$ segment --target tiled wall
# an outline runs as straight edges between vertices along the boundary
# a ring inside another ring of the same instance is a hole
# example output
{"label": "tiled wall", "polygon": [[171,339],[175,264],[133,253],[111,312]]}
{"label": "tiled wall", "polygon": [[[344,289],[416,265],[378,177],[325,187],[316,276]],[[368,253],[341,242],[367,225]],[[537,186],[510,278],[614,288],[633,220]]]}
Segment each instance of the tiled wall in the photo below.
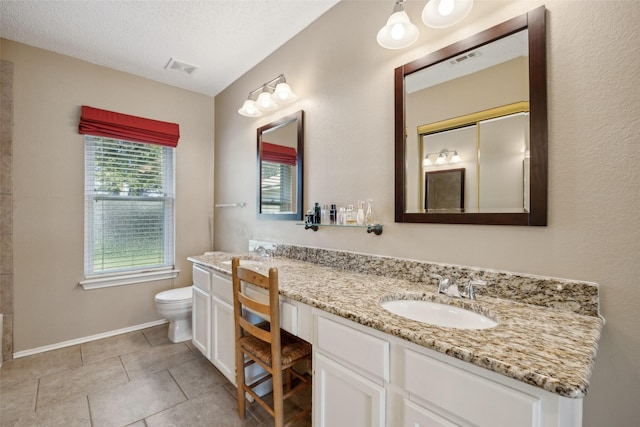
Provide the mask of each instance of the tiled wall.
{"label": "tiled wall", "polygon": [[13,132],[13,63],[0,59],[0,84],[1,100],[0,113],[0,312],[3,316],[2,329],[2,354],[1,360],[8,360],[12,358],[13,350],[13,188],[12,184]]}

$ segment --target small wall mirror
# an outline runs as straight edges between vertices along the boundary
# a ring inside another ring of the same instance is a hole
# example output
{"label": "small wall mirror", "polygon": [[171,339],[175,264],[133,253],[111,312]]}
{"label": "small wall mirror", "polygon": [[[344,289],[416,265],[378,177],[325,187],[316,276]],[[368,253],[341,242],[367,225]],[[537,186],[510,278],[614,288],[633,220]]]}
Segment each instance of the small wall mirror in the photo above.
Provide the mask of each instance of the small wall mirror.
{"label": "small wall mirror", "polygon": [[425,203],[424,208],[426,212],[463,212],[465,201],[465,183],[464,179],[465,175],[465,168],[458,169],[450,169],[425,172]]}
{"label": "small wall mirror", "polygon": [[[396,222],[526,225],[546,225],[547,200],[547,122],[545,20],[545,8],[540,7],[396,69],[395,78]],[[439,190],[438,200],[448,200],[446,207],[434,206],[433,193],[429,188],[429,178],[438,182],[447,177],[459,179],[462,170],[462,179],[457,183],[463,187],[450,186],[452,194],[442,194],[444,187]],[[460,206],[453,205],[462,196]]]}
{"label": "small wall mirror", "polygon": [[257,146],[258,188],[257,195],[258,216],[262,218],[281,220],[302,220],[303,216],[302,208],[303,192],[303,117],[305,113],[301,110],[295,113],[265,125],[257,129]]}

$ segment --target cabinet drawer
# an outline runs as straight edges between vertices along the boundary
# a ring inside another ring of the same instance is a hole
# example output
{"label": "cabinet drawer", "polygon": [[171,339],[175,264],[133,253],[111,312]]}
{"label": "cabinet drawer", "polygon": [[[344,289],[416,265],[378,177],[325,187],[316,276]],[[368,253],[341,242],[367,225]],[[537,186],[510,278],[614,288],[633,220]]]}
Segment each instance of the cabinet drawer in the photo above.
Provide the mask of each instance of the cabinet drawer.
{"label": "cabinet drawer", "polygon": [[426,426],[431,427],[458,427],[456,423],[451,422],[432,412],[409,401],[404,400],[403,405],[403,413],[404,421],[403,426],[406,427]]}
{"label": "cabinet drawer", "polygon": [[194,286],[207,292],[211,292],[211,273],[206,269],[194,264],[192,269],[193,283]]}
{"label": "cabinet drawer", "polygon": [[214,273],[211,276],[211,285],[212,289],[211,292],[217,296],[222,300],[230,304],[233,304],[233,287],[231,278],[220,274]]}
{"label": "cabinet drawer", "polygon": [[[411,396],[411,400],[418,401],[422,400],[438,407],[477,426],[540,426],[541,403],[539,398],[491,381],[487,379],[410,350],[405,349],[404,378],[405,387]],[[494,408],[499,401],[499,410],[488,410],[488,408]]]}
{"label": "cabinet drawer", "polygon": [[376,377],[385,381],[389,381],[389,342],[371,335],[333,321],[321,316],[317,316],[317,336],[316,347],[371,374]]}

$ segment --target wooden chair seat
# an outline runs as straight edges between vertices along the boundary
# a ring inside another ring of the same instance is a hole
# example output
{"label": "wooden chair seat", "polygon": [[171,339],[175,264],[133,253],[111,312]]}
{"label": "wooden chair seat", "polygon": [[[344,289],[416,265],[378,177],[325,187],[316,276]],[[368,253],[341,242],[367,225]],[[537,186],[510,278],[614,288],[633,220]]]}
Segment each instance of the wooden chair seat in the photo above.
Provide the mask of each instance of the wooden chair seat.
{"label": "wooden chair seat", "polygon": [[[284,330],[280,330],[281,348],[281,363],[283,366],[291,366],[298,361],[307,357],[312,354],[312,347],[310,343],[300,339]],[[243,350],[255,356],[269,366],[272,367],[272,353],[270,344],[251,335],[245,335],[238,341]],[[269,322],[263,322],[257,326],[268,331]]]}

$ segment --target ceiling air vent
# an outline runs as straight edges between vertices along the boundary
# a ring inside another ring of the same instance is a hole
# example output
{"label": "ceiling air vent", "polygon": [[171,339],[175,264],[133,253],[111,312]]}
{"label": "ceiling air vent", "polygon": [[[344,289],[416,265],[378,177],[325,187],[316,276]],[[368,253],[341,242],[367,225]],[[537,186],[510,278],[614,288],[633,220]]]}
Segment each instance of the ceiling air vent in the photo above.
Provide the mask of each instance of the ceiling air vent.
{"label": "ceiling air vent", "polygon": [[174,70],[178,71],[183,72],[190,75],[194,73],[199,67],[197,66],[180,61],[171,58],[164,68],[170,70]]}

